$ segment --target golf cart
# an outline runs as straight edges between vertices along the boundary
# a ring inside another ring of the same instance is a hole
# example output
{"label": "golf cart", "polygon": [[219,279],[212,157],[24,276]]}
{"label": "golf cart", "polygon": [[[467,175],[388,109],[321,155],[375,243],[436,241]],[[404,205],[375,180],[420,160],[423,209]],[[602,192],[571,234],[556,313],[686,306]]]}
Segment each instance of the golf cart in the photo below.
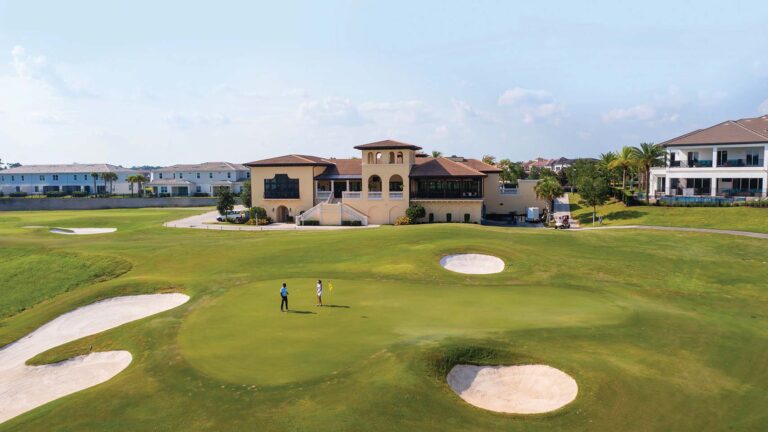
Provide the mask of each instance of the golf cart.
{"label": "golf cart", "polygon": [[566,229],[570,228],[570,220],[569,215],[562,215],[557,218],[555,226],[555,229]]}

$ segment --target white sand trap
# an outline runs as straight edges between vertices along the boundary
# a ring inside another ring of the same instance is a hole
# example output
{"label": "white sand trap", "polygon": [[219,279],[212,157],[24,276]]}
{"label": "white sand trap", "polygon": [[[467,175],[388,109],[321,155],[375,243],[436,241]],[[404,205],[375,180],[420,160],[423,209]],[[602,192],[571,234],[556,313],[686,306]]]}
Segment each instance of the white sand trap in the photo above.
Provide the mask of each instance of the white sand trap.
{"label": "white sand trap", "polygon": [[449,385],[464,401],[481,408],[498,412],[520,414],[531,414],[544,413],[555,410],[573,401],[577,397],[578,389],[576,381],[566,373],[546,365],[492,366],[457,365],[448,373],[447,380]]}
{"label": "white sand trap", "polygon": [[440,261],[441,266],[448,270],[460,273],[471,274],[488,274],[499,273],[503,271],[505,267],[504,261],[497,257],[488,255],[478,254],[459,254],[443,256]]}
{"label": "white sand trap", "polygon": [[109,380],[129,365],[132,359],[131,354],[126,351],[97,352],[73,358],[56,364],[39,366],[26,366],[25,361],[56,346],[113,328],[179,306],[190,299],[184,294],[174,293],[118,297],[91,304],[62,315],[49,322],[23,338],[0,349],[0,423],[51,401]]}
{"label": "white sand trap", "polygon": [[116,232],[118,228],[53,228],[49,231],[52,233],[68,235],[85,235],[100,234]]}

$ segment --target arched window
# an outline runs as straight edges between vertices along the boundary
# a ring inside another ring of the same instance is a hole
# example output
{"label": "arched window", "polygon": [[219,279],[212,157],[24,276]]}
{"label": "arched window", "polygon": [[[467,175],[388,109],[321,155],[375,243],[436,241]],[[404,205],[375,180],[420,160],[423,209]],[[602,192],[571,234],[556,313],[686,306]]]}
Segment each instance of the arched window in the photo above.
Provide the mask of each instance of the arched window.
{"label": "arched window", "polygon": [[394,152],[389,152],[389,164],[394,164],[395,162],[395,156]]}
{"label": "arched window", "polygon": [[371,152],[369,152],[368,155],[368,164],[374,164],[374,154]]}
{"label": "arched window", "polygon": [[402,164],[403,162],[403,154],[402,152],[398,152],[396,158],[396,163],[398,164]]}
{"label": "arched window", "polygon": [[392,176],[391,175],[389,182],[389,191],[392,192],[398,192],[403,191],[403,180],[401,176],[396,174]]}
{"label": "arched window", "polygon": [[382,160],[382,154],[379,152],[377,152],[376,155],[376,163],[378,164],[382,163],[381,158]]}
{"label": "arched window", "polygon": [[368,180],[368,191],[371,192],[381,192],[382,190],[382,184],[381,179],[380,177],[376,175],[372,175]]}

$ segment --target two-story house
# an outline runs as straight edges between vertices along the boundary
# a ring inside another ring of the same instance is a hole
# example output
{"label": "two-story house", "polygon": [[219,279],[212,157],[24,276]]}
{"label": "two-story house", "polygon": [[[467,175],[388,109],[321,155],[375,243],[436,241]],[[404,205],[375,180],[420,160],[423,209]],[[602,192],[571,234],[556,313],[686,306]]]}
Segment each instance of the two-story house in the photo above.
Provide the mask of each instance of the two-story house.
{"label": "two-story house", "polygon": [[694,131],[662,143],[667,152],[665,166],[651,169],[651,187],[657,196],[662,195],[744,197],[766,197],[768,184],[768,115],[760,117],[728,121],[707,128]]}
{"label": "two-story house", "polygon": [[[144,173],[119,166],[107,164],[61,164],[59,165],[27,165],[4,170],[0,170],[0,189],[3,193],[22,192],[32,195],[40,195],[50,192],[58,192],[71,193],[76,191],[92,194],[95,183],[96,193],[103,193],[111,188],[108,193],[119,194],[131,194],[130,185],[126,177]],[[117,180],[105,184],[100,175],[109,172],[117,175]],[[97,174],[95,180],[93,174]]]}
{"label": "two-story house", "polygon": [[240,164],[225,162],[206,162],[199,164],[179,164],[154,170],[151,173],[151,180],[147,185],[155,195],[184,196],[215,196],[221,189],[228,189],[237,194],[241,193],[244,182],[250,178],[250,172],[248,168]]}
{"label": "two-story house", "polygon": [[421,147],[396,141],[388,140],[355,146],[362,153],[360,158],[340,159],[294,154],[245,163],[251,169],[253,205],[265,208],[269,216],[280,223],[294,218],[298,221],[317,221],[323,225],[339,225],[347,221],[359,221],[364,224],[392,224],[413,203],[424,207],[427,214],[425,222],[480,222],[486,213],[504,214],[515,213],[522,214],[528,206],[544,206],[543,202],[537,199],[533,190],[536,181],[521,180],[517,188],[505,188],[499,179],[500,169],[479,160],[460,157],[432,157],[420,152]]}

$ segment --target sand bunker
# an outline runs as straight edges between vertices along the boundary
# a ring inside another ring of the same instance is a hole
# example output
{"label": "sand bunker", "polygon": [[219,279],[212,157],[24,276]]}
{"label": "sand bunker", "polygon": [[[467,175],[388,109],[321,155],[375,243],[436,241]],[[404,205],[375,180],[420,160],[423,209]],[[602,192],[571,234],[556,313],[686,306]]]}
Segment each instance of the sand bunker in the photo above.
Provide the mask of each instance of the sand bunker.
{"label": "sand bunker", "polygon": [[97,234],[112,233],[118,230],[115,228],[53,228],[49,231],[52,233],[68,235],[88,235]]}
{"label": "sand bunker", "polygon": [[118,297],[98,302],[59,316],[18,341],[0,349],[0,423],[51,401],[109,380],[129,365],[132,358],[128,351],[99,352],[73,358],[56,364],[40,366],[26,366],[25,362],[36,355],[62,344],[110,329],[178,306],[186,302],[190,298],[183,294],[174,293]]}
{"label": "sand bunker", "polygon": [[576,381],[566,373],[546,365],[492,366],[456,365],[449,373],[447,379],[449,385],[464,401],[481,408],[498,412],[520,414],[531,414],[544,413],[555,410],[573,401],[577,397],[578,389]]}
{"label": "sand bunker", "polygon": [[493,256],[480,254],[459,254],[443,256],[440,261],[441,266],[448,270],[460,273],[469,274],[486,274],[499,273],[503,271],[505,267],[505,263],[499,258]]}

